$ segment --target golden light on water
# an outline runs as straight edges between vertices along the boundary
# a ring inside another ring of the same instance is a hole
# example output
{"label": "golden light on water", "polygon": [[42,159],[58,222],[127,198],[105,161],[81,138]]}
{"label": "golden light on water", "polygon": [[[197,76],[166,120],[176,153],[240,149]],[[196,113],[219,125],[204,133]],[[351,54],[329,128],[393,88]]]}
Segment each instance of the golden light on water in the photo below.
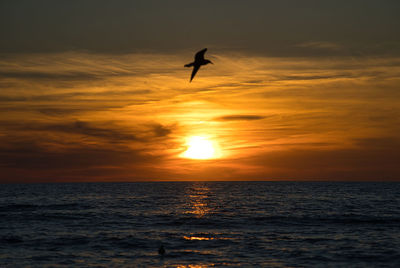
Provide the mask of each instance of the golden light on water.
{"label": "golden light on water", "polygon": [[183,154],[182,156],[186,158],[196,159],[203,160],[220,157],[219,156],[219,152],[217,144],[204,137],[198,136],[193,136],[188,139],[187,144],[187,149]]}
{"label": "golden light on water", "polygon": [[[178,265],[177,268],[202,268],[211,267],[208,265],[194,265],[188,264],[190,265]],[[214,266],[213,264],[212,266]]]}
{"label": "golden light on water", "polygon": [[195,185],[195,187],[188,189],[188,191],[186,194],[188,198],[188,200],[187,204],[189,205],[187,213],[193,214],[194,215],[199,218],[204,216],[208,214],[210,210],[210,208],[208,204],[208,198],[210,194],[210,189],[205,185]]}
{"label": "golden light on water", "polygon": [[184,239],[187,240],[213,240],[216,238],[210,237],[206,237],[190,236],[184,236]]}

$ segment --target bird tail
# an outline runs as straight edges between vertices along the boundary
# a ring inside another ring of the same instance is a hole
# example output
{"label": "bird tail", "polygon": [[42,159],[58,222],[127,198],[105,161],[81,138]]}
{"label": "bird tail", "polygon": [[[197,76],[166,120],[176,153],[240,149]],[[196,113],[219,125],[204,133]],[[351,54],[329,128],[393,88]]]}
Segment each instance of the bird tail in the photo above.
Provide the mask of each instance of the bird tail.
{"label": "bird tail", "polygon": [[191,63],[184,65],[184,67],[191,67],[195,64],[194,63]]}

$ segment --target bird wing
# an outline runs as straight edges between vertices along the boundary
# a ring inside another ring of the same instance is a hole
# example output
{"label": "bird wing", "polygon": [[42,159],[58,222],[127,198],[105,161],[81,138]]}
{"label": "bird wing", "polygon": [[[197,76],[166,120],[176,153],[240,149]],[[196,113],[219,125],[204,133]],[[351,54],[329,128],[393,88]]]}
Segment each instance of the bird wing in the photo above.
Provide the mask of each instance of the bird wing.
{"label": "bird wing", "polygon": [[204,48],[204,49],[200,51],[195,54],[195,61],[199,61],[200,59],[200,61],[204,60],[204,55],[207,50],[207,48]]}
{"label": "bird wing", "polygon": [[195,65],[193,68],[193,70],[191,76],[190,83],[194,77],[199,69],[201,67],[199,65]]}

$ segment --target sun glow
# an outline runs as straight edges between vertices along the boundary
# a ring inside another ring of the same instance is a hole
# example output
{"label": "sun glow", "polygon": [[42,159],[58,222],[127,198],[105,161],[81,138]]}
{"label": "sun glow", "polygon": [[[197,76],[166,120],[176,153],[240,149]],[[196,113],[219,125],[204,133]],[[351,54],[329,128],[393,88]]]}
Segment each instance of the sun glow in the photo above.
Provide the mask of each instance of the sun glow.
{"label": "sun glow", "polygon": [[183,157],[194,159],[208,159],[217,157],[217,153],[215,145],[211,141],[204,137],[197,136],[193,136],[188,139],[187,145],[188,149],[183,153]]}

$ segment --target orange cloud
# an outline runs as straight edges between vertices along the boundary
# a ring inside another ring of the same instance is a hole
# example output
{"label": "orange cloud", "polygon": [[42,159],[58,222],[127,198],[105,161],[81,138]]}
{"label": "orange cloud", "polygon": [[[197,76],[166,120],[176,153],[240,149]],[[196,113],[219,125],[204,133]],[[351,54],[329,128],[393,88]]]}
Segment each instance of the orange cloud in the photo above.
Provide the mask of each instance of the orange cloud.
{"label": "orange cloud", "polygon": [[[209,57],[215,64],[201,69],[192,83],[188,83],[190,72],[182,67],[193,55],[139,54],[113,55],[71,53],[23,55],[7,58],[0,65],[0,111],[2,115],[0,122],[0,180],[5,182],[20,181],[91,181],[185,180],[308,179],[372,179],[381,174],[384,180],[399,179],[400,170],[393,161],[399,156],[400,110],[398,103],[400,96],[400,58],[338,58],[334,60],[323,58],[267,58],[236,54],[214,55],[210,49]],[[179,157],[185,150],[185,140],[191,136],[204,136],[220,145],[221,158],[198,161]]]}

